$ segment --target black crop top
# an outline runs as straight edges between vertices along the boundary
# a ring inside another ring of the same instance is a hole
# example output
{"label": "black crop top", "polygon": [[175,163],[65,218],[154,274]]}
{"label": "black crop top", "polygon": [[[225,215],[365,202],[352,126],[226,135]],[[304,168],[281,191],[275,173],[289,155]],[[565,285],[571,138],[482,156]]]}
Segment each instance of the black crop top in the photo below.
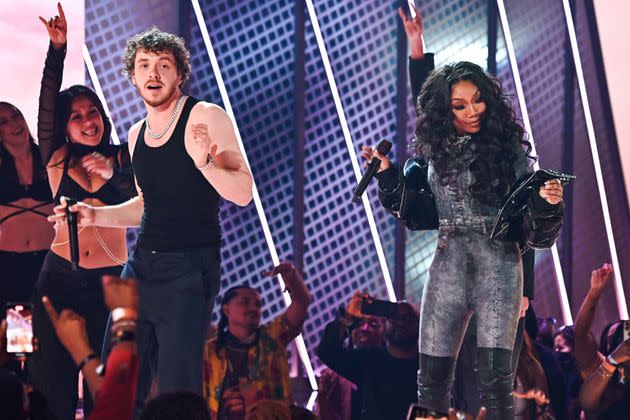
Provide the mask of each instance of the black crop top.
{"label": "black crop top", "polygon": [[[40,211],[37,208],[50,204],[52,201],[52,197],[45,168],[43,167],[37,146],[32,145],[33,169],[32,184],[28,185],[21,185],[13,157],[8,153],[4,153],[0,161],[0,205],[15,208],[15,212],[9,214],[0,220],[0,224],[11,218],[27,212],[38,214],[44,217],[49,215]],[[29,198],[42,203],[30,207],[25,207],[13,204],[16,201],[23,198]]]}
{"label": "black crop top", "polygon": [[[113,167],[114,171],[112,178],[105,183],[101,188],[94,192],[87,191],[68,175],[68,169],[70,165],[69,158],[64,159],[63,174],[54,199],[56,203],[60,203],[61,196],[70,197],[79,200],[83,200],[87,198],[94,198],[99,200],[108,205],[113,205],[121,203],[136,195],[136,191],[131,168],[127,143],[120,146],[110,146],[104,150],[99,150],[105,157],[113,157],[115,163]],[[120,166],[118,159],[119,151],[123,161],[128,160],[127,165]]]}

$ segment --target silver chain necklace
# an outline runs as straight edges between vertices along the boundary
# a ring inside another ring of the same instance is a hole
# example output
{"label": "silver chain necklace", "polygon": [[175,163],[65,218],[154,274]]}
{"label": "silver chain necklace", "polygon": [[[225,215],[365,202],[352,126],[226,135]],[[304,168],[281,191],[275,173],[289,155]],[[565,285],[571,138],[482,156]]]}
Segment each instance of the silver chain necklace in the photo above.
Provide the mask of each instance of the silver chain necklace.
{"label": "silver chain necklace", "polygon": [[172,115],[170,118],[168,123],[162,132],[158,134],[153,133],[150,128],[150,124],[148,118],[148,114],[145,120],[146,120],[147,132],[150,137],[154,139],[159,139],[164,136],[167,131],[169,130],[175,119],[184,100],[184,95],[181,95],[178,100],[175,107]]}

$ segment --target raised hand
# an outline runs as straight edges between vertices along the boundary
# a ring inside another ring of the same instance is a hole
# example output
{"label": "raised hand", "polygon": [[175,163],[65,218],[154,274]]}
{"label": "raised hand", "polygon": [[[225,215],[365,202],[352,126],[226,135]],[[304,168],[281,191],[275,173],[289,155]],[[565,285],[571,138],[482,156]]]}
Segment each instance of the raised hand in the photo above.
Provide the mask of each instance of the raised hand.
{"label": "raised hand", "polygon": [[204,166],[208,161],[209,158],[216,163],[217,145],[213,145],[210,137],[208,133],[208,125],[201,123],[199,124],[191,124],[194,139],[195,151],[194,149],[193,159],[197,167]]}
{"label": "raised hand", "polygon": [[591,290],[598,291],[602,291],[610,281],[611,277],[612,279],[613,268],[612,264],[605,263],[602,267],[593,271],[591,275]]}
{"label": "raised hand", "polygon": [[67,42],[67,23],[64,11],[60,3],[57,4],[58,11],[58,15],[50,18],[47,20],[40,16],[39,15],[39,20],[43,23],[46,28],[53,46],[57,49],[63,48],[63,47]]}
{"label": "raised hand", "polygon": [[554,179],[545,182],[539,189],[539,195],[549,203],[553,205],[559,204],[563,198],[563,188],[561,183],[559,179]]}
{"label": "raised hand", "polygon": [[422,18],[415,5],[409,5],[415,11],[415,17],[407,16],[402,8],[398,8],[398,13],[402,21],[407,39],[410,45],[410,57],[413,59],[422,59],[424,56],[424,50],[422,42],[423,27]]}
{"label": "raised hand", "polygon": [[279,274],[283,276],[283,277],[288,276],[293,276],[296,270],[292,263],[287,261],[283,261],[277,266],[276,266],[270,270],[262,272],[262,275],[267,277],[274,276]]}
{"label": "raised hand", "polygon": [[369,146],[361,146],[361,156],[367,161],[363,164],[366,168],[372,157],[378,158],[381,162],[380,166],[377,173],[383,172],[390,167],[390,163],[389,159],[385,156],[379,153],[376,149]]}
{"label": "raised hand", "polygon": [[80,161],[81,165],[91,174],[95,174],[105,180],[111,179],[114,173],[112,161],[101,154],[96,152],[83,156]]}
{"label": "raised hand", "polygon": [[84,319],[80,315],[69,309],[64,309],[59,315],[47,296],[43,296],[42,301],[50,319],[59,340],[68,351],[76,363],[78,363],[85,358],[88,354],[92,353],[89,343]]}

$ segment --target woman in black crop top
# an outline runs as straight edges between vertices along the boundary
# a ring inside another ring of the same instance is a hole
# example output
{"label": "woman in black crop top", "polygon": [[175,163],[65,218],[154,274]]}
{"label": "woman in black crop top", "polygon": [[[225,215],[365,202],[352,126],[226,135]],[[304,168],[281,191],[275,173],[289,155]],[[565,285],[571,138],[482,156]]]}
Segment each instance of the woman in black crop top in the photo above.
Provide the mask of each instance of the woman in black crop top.
{"label": "woman in black crop top", "polygon": [[[55,202],[59,203],[63,195],[98,206],[120,204],[136,194],[127,145],[110,145],[111,124],[97,95],[89,88],[75,85],[60,92],[66,51],[67,25],[63,11],[59,5],[59,16],[47,21],[40,18],[48,31],[50,42],[44,68],[39,100],[38,135],[42,161],[46,167],[49,182]],[[119,275],[127,259],[126,228],[80,227],[78,236],[80,257],[78,272],[71,269],[68,230],[66,225],[55,225],[55,236],[39,277],[35,290],[33,320],[34,334],[39,340],[39,350],[30,360],[29,371],[31,383],[44,394],[53,412],[58,419],[74,418],[77,398],[76,392],[77,374],[76,364],[57,339],[41,301],[42,296],[49,296],[58,311],[69,308],[85,318],[91,349],[101,348],[109,312],[104,304],[100,280],[103,274]],[[84,411],[91,409],[90,395],[86,392]]]}
{"label": "woman in black crop top", "polygon": [[21,302],[30,300],[45,255],[53,239],[54,231],[46,217],[52,213],[53,203],[45,168],[41,162],[38,149],[21,112],[14,106],[6,102],[0,102],[0,267],[2,267],[2,280],[0,284],[0,309],[4,310],[6,302]]}

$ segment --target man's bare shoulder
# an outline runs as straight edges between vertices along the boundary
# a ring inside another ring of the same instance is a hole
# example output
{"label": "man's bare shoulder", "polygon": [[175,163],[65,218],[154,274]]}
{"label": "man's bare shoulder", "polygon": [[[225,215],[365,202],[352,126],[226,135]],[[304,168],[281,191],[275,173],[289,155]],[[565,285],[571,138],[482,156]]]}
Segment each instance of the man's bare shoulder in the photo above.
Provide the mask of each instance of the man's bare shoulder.
{"label": "man's bare shoulder", "polygon": [[204,119],[207,121],[211,122],[214,120],[219,120],[223,119],[227,117],[227,113],[223,108],[218,105],[211,103],[203,101],[199,101],[191,110],[191,117],[197,119]]}

